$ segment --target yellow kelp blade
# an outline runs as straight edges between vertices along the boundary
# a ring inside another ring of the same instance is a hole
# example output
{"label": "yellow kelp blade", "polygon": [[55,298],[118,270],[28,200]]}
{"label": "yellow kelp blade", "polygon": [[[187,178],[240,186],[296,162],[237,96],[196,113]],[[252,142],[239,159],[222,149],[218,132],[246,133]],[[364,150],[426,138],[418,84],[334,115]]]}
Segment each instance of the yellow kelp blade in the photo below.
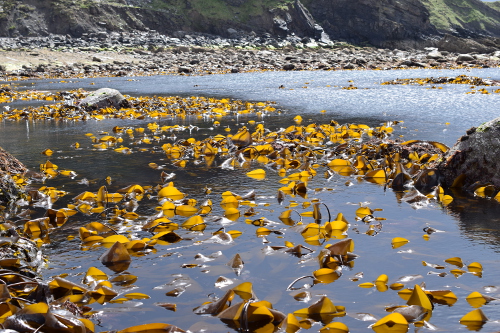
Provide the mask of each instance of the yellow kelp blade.
{"label": "yellow kelp blade", "polygon": [[478,308],[491,301],[496,299],[491,297],[480,294],[482,293],[477,292],[473,292],[467,296],[466,299],[469,304],[474,308]]}
{"label": "yellow kelp blade", "polygon": [[399,313],[392,313],[382,318],[373,325],[372,328],[376,333],[407,333],[409,325],[407,321],[404,316]]}
{"label": "yellow kelp blade", "polygon": [[179,200],[184,198],[185,196],[186,195],[181,192],[175,187],[174,187],[172,182],[167,186],[162,188],[158,193],[158,197],[161,198],[168,198],[172,200]]}
{"label": "yellow kelp blade", "polygon": [[256,299],[256,297],[254,293],[253,294],[252,283],[250,282],[244,282],[239,285],[231,289],[244,300],[248,300],[252,298]]}
{"label": "yellow kelp blade", "polygon": [[239,320],[246,302],[247,301],[243,301],[241,302],[233,305],[223,311],[217,315],[218,318],[222,320],[237,321]]}
{"label": "yellow kelp blade", "polygon": [[459,257],[454,257],[444,260],[448,263],[454,265],[460,268],[462,268],[464,265],[462,259]]}
{"label": "yellow kelp blade", "polygon": [[339,278],[340,274],[336,271],[332,269],[328,268],[322,268],[313,272],[313,275],[316,279],[317,280],[322,283],[329,283],[333,282]]}
{"label": "yellow kelp blade", "polygon": [[301,329],[301,326],[299,320],[291,313],[290,312],[287,316],[286,320],[283,323],[282,329],[285,329],[285,332],[288,333],[294,333]]}
{"label": "yellow kelp blade", "polygon": [[101,241],[105,247],[109,247],[116,243],[117,242],[124,244],[128,243],[130,240],[126,237],[123,235],[113,235],[105,238]]}
{"label": "yellow kelp blade", "polygon": [[246,174],[249,177],[256,179],[261,180],[265,179],[266,175],[266,171],[262,169],[258,169],[251,171]]}
{"label": "yellow kelp blade", "polygon": [[429,141],[428,143],[429,143],[435,147],[439,149],[444,153],[446,153],[449,149],[449,147],[442,143],[433,141]]}
{"label": "yellow kelp blade", "polygon": [[383,184],[387,181],[387,177],[386,172],[384,169],[376,169],[368,172],[364,175],[364,179],[371,182],[379,184]]}
{"label": "yellow kelp blade", "polygon": [[190,205],[178,205],[180,206],[176,206],[174,211],[176,215],[187,217],[189,217],[196,214],[198,211],[198,209],[197,208]]}
{"label": "yellow kelp blade", "polygon": [[109,279],[108,278],[108,277],[104,272],[99,269],[95,267],[90,267],[87,271],[87,272],[83,280],[85,282],[83,283],[88,283],[100,281]]}
{"label": "yellow kelp blade", "polygon": [[319,332],[322,333],[347,333],[350,331],[349,330],[348,326],[343,323],[339,322],[332,322],[321,328]]}
{"label": "yellow kelp blade", "polygon": [[106,186],[101,186],[98,191],[97,194],[97,198],[96,196],[97,202],[103,203],[106,202],[107,198],[108,191],[107,190]]}
{"label": "yellow kelp blade", "polygon": [[362,218],[368,215],[369,215],[373,214],[373,210],[368,207],[359,207],[355,212],[357,217]]}
{"label": "yellow kelp blade", "polygon": [[403,246],[409,242],[410,241],[402,237],[394,237],[391,242],[393,250],[394,249],[398,248],[402,246]]}
{"label": "yellow kelp blade", "polygon": [[181,225],[183,228],[188,229],[198,225],[200,225],[204,223],[204,218],[199,215],[193,215],[188,219]]}
{"label": "yellow kelp blade", "polygon": [[468,329],[471,330],[477,331],[481,329],[485,322],[489,320],[482,311],[481,309],[477,309],[471,311],[465,315],[460,319],[460,324],[467,326]]}
{"label": "yellow kelp blade", "polygon": [[388,276],[386,274],[382,274],[374,281],[377,283],[387,283],[388,281]]}
{"label": "yellow kelp blade", "polygon": [[69,215],[63,210],[59,210],[57,211],[52,209],[48,209],[46,213],[46,215],[50,220],[50,224],[55,227],[59,227],[63,225],[68,219]]}
{"label": "yellow kelp blade", "polygon": [[354,242],[352,239],[348,238],[338,242],[326,248],[329,250],[329,251],[331,255],[343,255],[341,256],[347,255],[348,252],[350,252],[354,251]]}
{"label": "yellow kelp blade", "polygon": [[469,271],[473,273],[478,273],[482,272],[483,269],[481,264],[478,262],[475,262],[471,263],[467,266]]}
{"label": "yellow kelp blade", "polygon": [[328,166],[333,168],[334,167],[342,167],[349,166],[352,164],[349,161],[341,159],[334,159],[328,163]]}
{"label": "yellow kelp blade", "polygon": [[235,294],[233,290],[228,290],[224,296],[218,300],[214,302],[206,303],[198,307],[193,310],[196,314],[204,314],[217,315],[228,308],[229,307],[228,303],[230,303],[233,299]]}
{"label": "yellow kelp blade", "polygon": [[156,323],[152,323],[150,324],[146,324],[134,326],[119,331],[116,333],[170,333],[177,332],[181,333],[186,331],[179,328],[175,326],[170,324]]}
{"label": "yellow kelp blade", "polygon": [[250,323],[255,322],[261,322],[265,323],[274,321],[274,316],[270,309],[273,306],[269,302],[265,301],[260,301],[258,302],[251,302],[247,310],[247,316],[246,320]]}
{"label": "yellow kelp blade", "polygon": [[301,317],[308,317],[312,315],[330,314],[334,314],[338,316],[342,316],[345,315],[345,308],[342,306],[335,306],[331,300],[327,296],[322,296],[321,299],[307,308],[295,311],[294,315]]}
{"label": "yellow kelp blade", "polygon": [[99,259],[104,265],[111,265],[116,263],[127,262],[131,262],[131,258],[126,248],[123,244],[118,241],[117,240],[104,254],[103,253]]}
{"label": "yellow kelp blade", "polygon": [[417,305],[421,306],[426,309],[426,310],[431,311],[433,310],[433,306],[429,298],[425,292],[423,291],[419,285],[415,285],[415,286],[411,295],[408,301],[407,302],[408,305]]}
{"label": "yellow kelp blade", "polygon": [[251,133],[248,131],[246,127],[242,127],[236,134],[231,137],[231,141],[237,146],[241,147],[245,147],[251,145],[253,141],[252,138]]}

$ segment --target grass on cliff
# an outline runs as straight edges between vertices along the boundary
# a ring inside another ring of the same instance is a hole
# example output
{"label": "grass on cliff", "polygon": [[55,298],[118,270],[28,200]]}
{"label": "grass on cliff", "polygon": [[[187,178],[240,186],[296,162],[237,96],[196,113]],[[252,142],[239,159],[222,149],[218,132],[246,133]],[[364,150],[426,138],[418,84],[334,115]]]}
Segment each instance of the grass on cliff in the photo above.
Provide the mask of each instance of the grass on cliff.
{"label": "grass on cliff", "polygon": [[153,9],[160,10],[166,10],[171,11],[177,14],[182,14],[191,11],[196,11],[208,19],[219,20],[236,20],[241,22],[245,22],[251,17],[262,15],[264,11],[275,9],[287,9],[290,4],[293,4],[294,0],[192,0],[188,1],[178,0],[153,0],[150,5]]}
{"label": "grass on cliff", "polygon": [[485,4],[494,9],[498,11],[500,11],[500,1],[496,1],[494,2],[485,2]]}
{"label": "grass on cliff", "polygon": [[[458,27],[463,28],[465,24],[474,24],[479,28],[486,29],[490,26],[497,26],[500,15],[492,5],[489,9],[487,5],[480,1],[470,0],[423,0],[422,3],[426,6],[430,13],[430,22],[439,30],[449,30]],[[496,8],[500,8],[498,4]]]}

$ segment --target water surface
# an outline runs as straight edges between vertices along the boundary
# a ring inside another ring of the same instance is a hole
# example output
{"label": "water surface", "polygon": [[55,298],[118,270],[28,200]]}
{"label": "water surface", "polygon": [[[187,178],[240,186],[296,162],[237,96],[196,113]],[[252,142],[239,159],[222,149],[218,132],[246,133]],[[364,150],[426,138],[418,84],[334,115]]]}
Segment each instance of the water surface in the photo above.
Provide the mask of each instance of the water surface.
{"label": "water surface", "polygon": [[[294,228],[279,223],[276,228],[284,232],[283,236],[271,234],[265,243],[255,235],[255,228],[241,218],[226,228],[244,232],[232,245],[182,242],[169,246],[157,246],[157,252],[134,258],[127,272],[139,276],[133,287],[118,289],[121,294],[132,291],[149,294],[151,299],[115,304],[95,305],[94,309],[101,312],[101,331],[116,330],[140,323],[165,322],[193,331],[218,332],[232,331],[216,318],[196,316],[191,310],[206,301],[211,293],[221,296],[225,293],[214,286],[215,280],[222,275],[235,280],[235,285],[247,281],[252,282],[257,296],[273,303],[274,308],[286,314],[308,306],[325,294],[337,305],[345,305],[348,315],[334,320],[346,323],[352,332],[366,332],[370,324],[356,319],[358,313],[369,313],[378,318],[386,315],[385,306],[406,304],[394,291],[379,292],[375,289],[358,288],[358,283],[373,281],[381,274],[387,274],[391,283],[406,275],[422,275],[412,284],[425,282],[427,289],[449,289],[457,295],[458,300],[453,306],[437,304],[430,322],[443,332],[468,331],[458,320],[473,309],[464,298],[474,290],[499,298],[500,229],[497,222],[500,204],[494,201],[454,194],[455,200],[447,209],[434,202],[420,210],[398,200],[394,192],[356,178],[336,175],[328,179],[323,177],[324,168],[320,168],[317,175],[308,185],[308,198],[288,198],[281,207],[274,196],[281,186],[278,174],[268,171],[265,182],[244,176],[247,171],[263,167],[255,161],[245,168],[220,169],[221,160],[216,160],[212,166],[188,164],[182,169],[174,167],[164,154],[142,152],[126,155],[91,150],[91,143],[85,134],[111,130],[115,125],[144,127],[150,122],[157,121],[160,125],[175,124],[172,120],[145,120],[139,121],[110,120],[79,122],[0,122],[0,145],[34,169],[48,158],[40,154],[46,147],[56,151],[50,159],[61,168],[74,170],[78,175],[74,180],[60,177],[46,183],[71,193],[54,205],[59,208],[83,191],[95,191],[104,183],[103,178],[110,175],[114,181],[107,189],[111,192],[130,184],[159,185],[159,171],[147,167],[150,161],[165,166],[165,172],[175,172],[174,184],[182,191],[199,201],[210,197],[214,202],[213,215],[221,215],[220,194],[227,190],[242,194],[254,189],[257,193],[257,214],[249,219],[263,217],[279,222],[278,216],[293,199],[299,203],[298,212],[310,210],[301,208],[302,203],[316,198],[328,206],[333,216],[341,211],[351,224],[348,234],[355,242],[355,253],[360,256],[351,269],[344,269],[342,277],[331,284],[319,284],[310,289],[313,298],[308,304],[295,301],[286,288],[295,278],[310,274],[318,268],[317,255],[322,246],[307,245]],[[260,118],[255,116],[221,119],[221,127],[213,129],[211,121],[189,118],[178,123],[198,125],[199,131],[178,133],[177,138],[202,138],[222,132],[225,125],[235,129],[249,120],[261,121],[272,130],[291,125],[294,116],[301,114],[305,124],[335,121],[377,126],[386,121],[403,120],[402,124],[395,127],[394,137],[402,135],[407,139],[434,140],[450,145],[468,128],[497,117],[500,95],[465,94],[471,87],[463,85],[446,85],[441,89],[432,89],[428,86],[392,86],[379,83],[398,78],[469,75],[500,80],[500,69],[437,71],[431,70],[306,72],[277,72],[198,76],[166,76],[135,78],[88,79],[71,82],[45,81],[23,82],[19,85],[42,90],[95,89],[109,86],[129,95],[168,95],[220,97],[254,101],[275,101],[283,113]],[[96,260],[105,249],[99,247],[82,252],[79,239],[68,241],[65,236],[77,234],[78,228],[97,217],[77,214],[51,237],[52,243],[45,248],[50,263],[43,274],[45,278],[69,272],[68,280],[79,281],[90,265],[99,267],[111,276],[116,275]],[[445,278],[429,273],[434,269],[422,265],[422,261],[443,265],[445,259],[459,256],[467,263],[480,262],[485,269],[481,278],[468,273],[456,278],[448,272],[455,267],[447,265]],[[382,231],[375,236],[365,234],[369,227],[354,217],[360,202],[372,208],[381,208],[374,215],[384,218]],[[316,253],[300,258],[279,252],[268,254],[267,245],[283,245],[285,240],[313,248]],[[491,320],[484,325],[482,332],[499,331],[498,303],[493,302],[481,308]],[[208,255],[221,250],[222,255],[204,267],[182,268],[183,263],[200,263],[193,258],[199,253]],[[180,236],[203,241],[221,226],[210,223],[203,235],[179,229]],[[235,253],[241,254],[245,264],[242,274],[238,277],[226,264]],[[137,212],[144,216],[156,214],[157,199],[144,199]],[[179,279],[189,284],[184,293],[176,298],[165,295]],[[399,249],[390,248],[393,237],[405,237],[411,242]],[[423,237],[423,228],[429,225],[444,232],[433,234],[427,242]],[[156,302],[177,303],[177,312],[172,312],[156,306]],[[359,272],[364,272],[364,279],[354,283],[348,278]],[[140,238],[149,236],[138,227],[133,235]],[[83,149],[76,151],[70,145],[79,141]],[[204,185],[213,188],[212,194],[205,196]],[[83,177],[91,181],[89,185],[77,184]],[[317,332],[322,325],[317,324],[307,331]],[[181,223],[187,218],[177,217],[173,220]],[[352,84],[357,90],[342,90]],[[314,222],[309,218],[304,218],[304,223]]]}

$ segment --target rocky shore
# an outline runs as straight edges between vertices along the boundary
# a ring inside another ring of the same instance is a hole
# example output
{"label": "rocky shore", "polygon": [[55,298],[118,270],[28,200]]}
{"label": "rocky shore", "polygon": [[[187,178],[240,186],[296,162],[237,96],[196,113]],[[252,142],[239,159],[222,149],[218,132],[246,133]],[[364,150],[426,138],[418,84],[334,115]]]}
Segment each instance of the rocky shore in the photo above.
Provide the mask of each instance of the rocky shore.
{"label": "rocky shore", "polygon": [[291,36],[281,40],[269,37],[260,37],[248,35],[225,38],[203,34],[189,35],[183,32],[178,32],[172,36],[162,35],[154,31],[142,32],[100,34],[92,33],[79,38],[57,35],[46,37],[0,38],[0,74],[6,81],[10,78],[92,77],[101,76],[129,76],[167,74],[198,74],[231,73],[270,70],[342,70],[375,69],[379,70],[417,68],[496,67],[500,64],[500,50],[490,53],[441,51],[436,48],[406,51],[353,46],[345,43],[339,43]]}

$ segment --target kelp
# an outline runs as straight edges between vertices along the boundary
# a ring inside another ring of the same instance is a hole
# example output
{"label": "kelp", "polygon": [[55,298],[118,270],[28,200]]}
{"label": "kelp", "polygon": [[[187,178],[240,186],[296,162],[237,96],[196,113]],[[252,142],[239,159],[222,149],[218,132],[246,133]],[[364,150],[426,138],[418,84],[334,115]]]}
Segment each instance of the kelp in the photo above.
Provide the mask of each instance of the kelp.
{"label": "kelp", "polygon": [[[366,203],[356,204],[349,213],[353,218],[333,210],[330,204],[314,197],[316,193],[332,189],[323,188],[315,189],[309,184],[320,177],[349,177],[347,182],[370,182],[384,190],[391,188],[398,199],[417,208],[432,203],[444,207],[453,204],[453,198],[440,186],[434,165],[448,149],[445,145],[432,141],[392,139],[392,134],[399,121],[389,122],[373,127],[362,124],[340,124],[332,120],[328,123],[302,125],[305,119],[295,118],[295,124],[275,130],[253,122],[201,138],[196,136],[197,127],[184,125],[164,125],[160,119],[202,117],[214,127],[220,126],[219,118],[250,113],[264,114],[277,111],[272,103],[254,103],[197,97],[130,98],[132,108],[119,110],[103,109],[84,114],[70,109],[63,117],[62,106],[29,109],[27,113],[4,113],[3,118],[8,120],[54,118],[77,122],[86,119],[124,118],[153,121],[137,126],[114,127],[105,133],[90,133],[71,148],[77,150],[91,149],[102,154],[133,154],[150,152],[159,159],[143,161],[148,170],[158,173],[157,182],[152,184],[127,183],[125,187],[112,186],[115,179],[104,174],[99,184],[81,181],[90,187],[83,192],[71,194],[45,184],[31,187],[26,198],[27,205],[46,211],[43,215],[26,213],[16,218],[21,228],[10,228],[6,220],[2,247],[12,249],[12,254],[0,262],[5,271],[2,279],[3,316],[11,327],[25,324],[26,318],[34,318],[30,331],[54,331],[65,325],[71,331],[93,332],[91,304],[123,303],[150,298],[148,294],[132,292],[121,294],[125,288],[132,287],[139,278],[126,270],[138,257],[147,256],[166,247],[173,249],[199,245],[221,249],[220,253],[205,255],[201,253],[179,265],[179,270],[188,271],[198,268],[204,273],[209,271],[210,261],[221,260],[225,274],[235,274],[235,280],[221,276],[213,278],[214,293],[221,292],[220,298],[213,297],[193,310],[196,314],[213,316],[235,330],[272,332],[281,329],[291,332],[317,324],[320,332],[348,332],[348,326],[335,320],[346,315],[345,300],[338,300],[306,291],[312,288],[332,287],[345,277],[344,272],[353,269],[357,259],[352,232],[374,237],[384,232],[385,218],[377,215],[382,211]],[[411,324],[417,327],[430,320],[434,305],[452,306],[458,300],[451,290],[427,290],[419,284],[407,289],[406,284],[421,276],[406,276],[394,281],[382,271],[364,281],[362,272],[350,278],[369,292],[396,293],[406,302],[387,309],[391,313],[377,321],[371,328],[377,332],[407,331]],[[281,289],[298,301],[308,303],[305,308],[275,309],[269,301],[258,299],[252,283],[247,280],[246,270],[251,268],[252,258],[246,253],[234,253],[226,258],[223,252],[243,239],[255,238],[264,245],[263,255],[283,256],[305,264],[309,272],[300,277],[293,268],[287,270],[288,286]],[[42,281],[38,275],[43,260],[39,247],[51,242],[51,235],[80,218],[86,222],[78,224],[78,236],[72,235],[82,250],[96,250],[100,262],[114,273],[113,277],[93,266],[78,283],[61,276]],[[266,181],[279,178],[272,189],[277,196],[263,197],[256,190],[243,194],[228,184],[227,192],[207,185],[198,190],[207,197],[194,196],[172,169],[180,170],[190,165],[216,167],[231,171],[244,170],[249,182]],[[438,262],[423,262],[425,266],[435,270],[448,270],[452,278],[468,274],[479,278],[484,270],[481,263],[454,257]],[[56,160],[57,153],[46,148],[39,172],[47,182],[61,176],[77,178],[80,171],[64,169],[64,160]],[[177,326],[160,323],[139,323],[120,332],[183,332]],[[166,284],[163,296],[181,298],[191,285],[180,276],[178,281]],[[395,233],[385,244],[394,251],[406,251],[415,238]],[[485,315],[475,311],[460,320],[463,325],[475,327],[486,322]],[[469,295],[467,301],[478,308],[492,301],[486,296],[478,293]],[[496,189],[484,185],[476,189],[476,195],[492,198]],[[273,200],[279,204],[279,219],[273,221],[267,208]],[[33,252],[25,259],[17,253],[25,241]],[[177,310],[177,303],[159,302],[154,304],[173,312]],[[429,240],[438,230],[428,226],[424,230],[424,239]],[[286,237],[293,232],[303,238],[293,243]],[[52,314],[58,309],[65,307],[73,314]],[[68,206],[56,207],[64,196]],[[18,183],[30,181],[19,177]],[[20,291],[19,286],[33,286]],[[161,256],[173,256],[174,251]]]}

